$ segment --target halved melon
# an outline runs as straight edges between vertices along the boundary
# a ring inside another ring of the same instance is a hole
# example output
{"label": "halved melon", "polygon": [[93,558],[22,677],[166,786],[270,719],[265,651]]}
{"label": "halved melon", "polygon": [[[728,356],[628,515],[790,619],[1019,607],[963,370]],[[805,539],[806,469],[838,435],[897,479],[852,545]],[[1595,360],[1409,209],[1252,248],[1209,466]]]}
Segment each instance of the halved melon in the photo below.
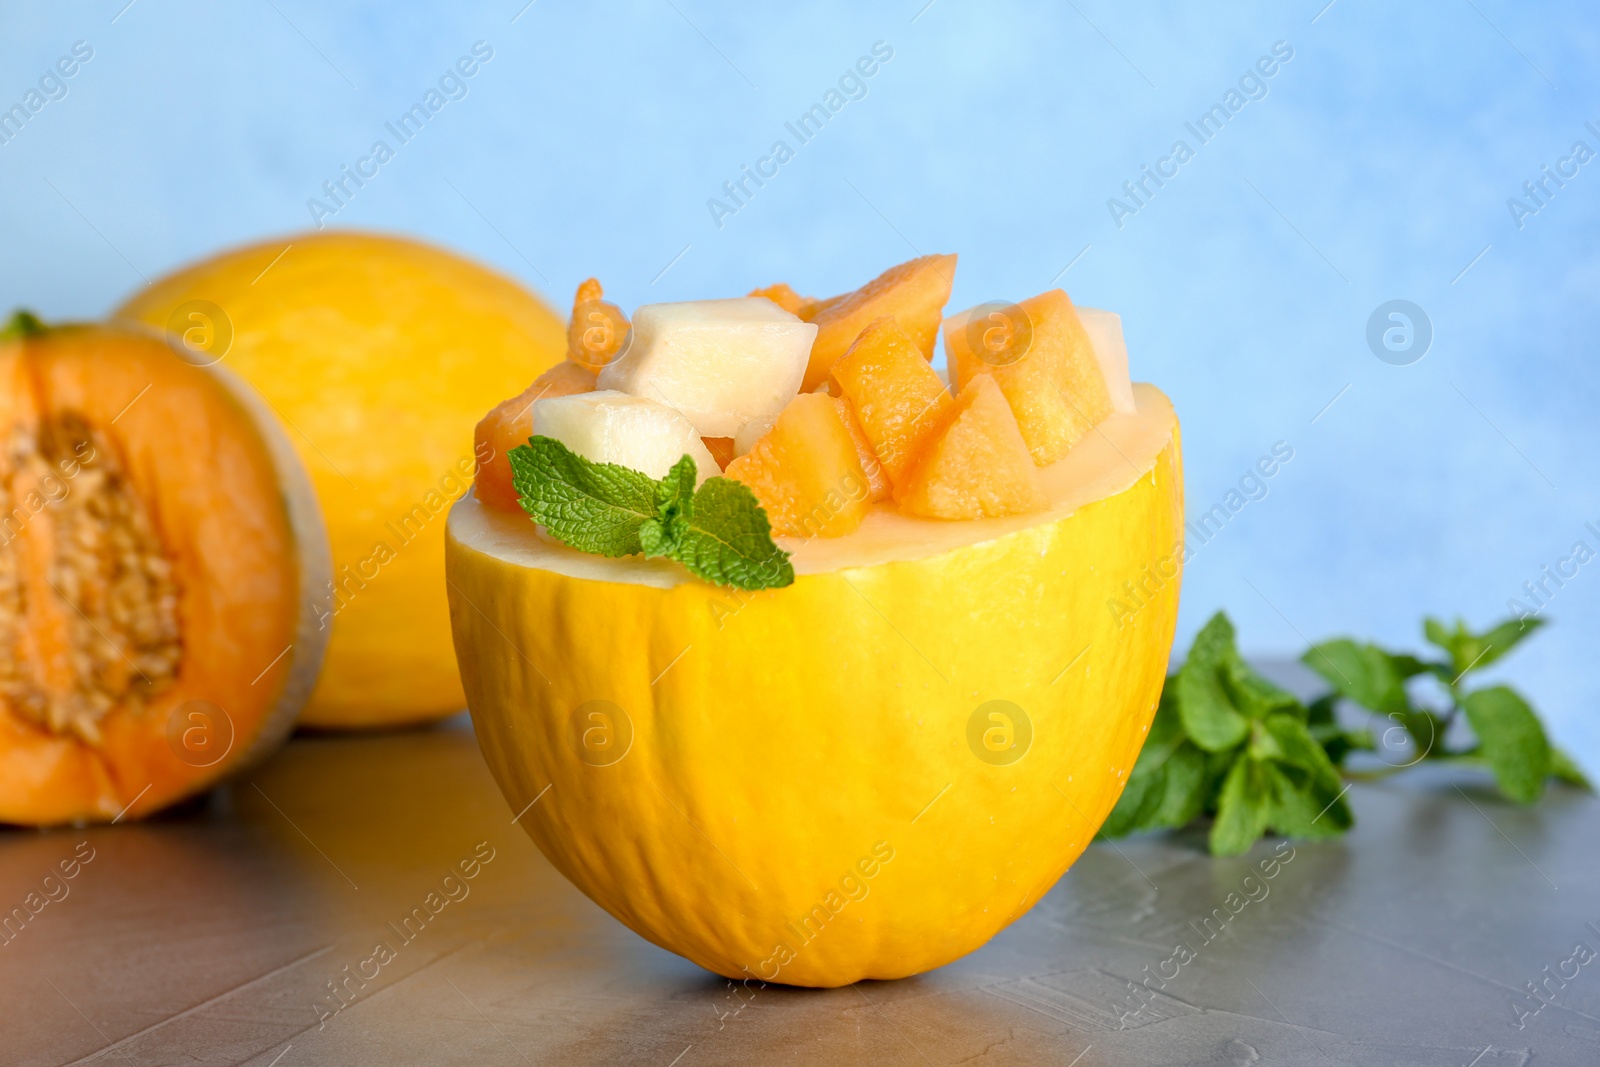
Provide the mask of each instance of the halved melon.
{"label": "halved melon", "polygon": [[[1034,515],[956,522],[917,519],[881,504],[847,537],[779,542],[793,551],[794,585],[749,594],[710,586],[665,560],[605,559],[542,540],[529,520],[464,499],[452,509],[447,550],[454,634],[477,738],[510,809],[553,865],[607,911],[645,938],[726,977],[822,987],[901,977],[935,968],[977,948],[1032,907],[1089,843],[1121,791],[1155,713],[1177,612],[1183,519],[1177,423],[1165,396],[1141,384],[1135,414],[1115,414],[1059,463],[1039,471],[1050,507]],[[1106,611],[1127,582],[1158,570],[1162,577],[1134,615]]]}
{"label": "halved melon", "polygon": [[[988,304],[953,315],[944,324],[945,346],[953,381],[959,392],[978,373],[993,376],[1008,401],[1036,464],[1052,464],[1114,409],[1103,367],[1068,295],[1058,288],[1015,304],[1024,316],[1024,324],[1004,322],[1015,310],[995,313]],[[992,314],[1002,320],[994,329],[1025,330],[1026,341],[988,348],[981,342],[989,330],[984,323]]]}
{"label": "halved melon", "polygon": [[980,375],[973,378],[955,401],[941,430],[931,439],[901,483],[896,497],[902,509],[911,514],[950,520],[974,519],[1037,512],[1048,506],[1036,468],[1009,405],[991,377]]}
{"label": "halved melon", "polygon": [[859,425],[882,463],[890,483],[897,491],[908,475],[912,464],[931,436],[940,429],[953,402],[948,390],[914,343],[890,315],[871,322],[834,366],[830,377],[848,401]]}
{"label": "halved melon", "polygon": [[330,558],[321,516],[308,478],[272,414],[247,387],[221,368],[194,366],[163,337],[139,327],[68,326],[40,331],[23,320],[0,347],[0,486],[5,490],[0,537],[0,822],[43,824],[135,817],[157,810],[266,755],[286,736],[316,679],[329,631]]}
{"label": "halved melon", "polygon": [[957,262],[957,255],[926,255],[893,267],[855,291],[818,303],[814,308],[803,308],[799,315],[819,327],[801,389],[808,392],[826,379],[834,366],[860,334],[874,319],[891,314],[925,358],[931,359],[937,341],[943,308],[949,298]]}
{"label": "halved melon", "polygon": [[[331,231],[298,234],[222,253],[143,287],[115,314],[198,340],[206,358],[220,361],[254,386],[280,419],[319,492],[335,560],[334,620],[325,668],[301,722],[325,728],[383,727],[430,720],[459,711],[464,698],[450,645],[442,572],[443,525],[449,502],[466,492],[475,466],[470,428],[487,411],[564,357],[566,326],[541,300],[510,278],[443,249],[395,236]],[[201,325],[208,318],[228,334],[227,344],[209,344]]]}
{"label": "halved melon", "polygon": [[772,427],[748,452],[729,463],[725,475],[748,484],[764,508],[774,535],[803,537],[837,537],[855,529],[871,505],[869,480],[859,461],[856,444],[842,420],[835,399],[822,394],[808,393],[796,396],[781,413]]}

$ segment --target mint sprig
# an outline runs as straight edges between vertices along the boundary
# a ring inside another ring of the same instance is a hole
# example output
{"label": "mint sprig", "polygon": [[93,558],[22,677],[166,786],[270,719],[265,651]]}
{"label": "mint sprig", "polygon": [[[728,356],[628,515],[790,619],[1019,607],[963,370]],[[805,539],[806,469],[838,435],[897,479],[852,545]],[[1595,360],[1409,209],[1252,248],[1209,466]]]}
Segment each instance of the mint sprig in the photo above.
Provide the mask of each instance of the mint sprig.
{"label": "mint sprig", "polygon": [[535,436],[507,453],[522,508],[556,540],[585,552],[611,557],[634,555],[674,559],[703,581],[748,590],[783,587],[794,583],[794,572],[788,556],[773,543],[768,518],[752,491],[743,483],[723,477],[711,477],[696,489],[697,472],[694,460],[685,454],[660,481],[621,465],[588,461],[554,438]]}
{"label": "mint sprig", "polygon": [[[1486,766],[1504,796],[1525,805],[1539,799],[1549,778],[1593,789],[1576,764],[1550,742],[1539,718],[1527,701],[1509,686],[1469,689],[1468,678],[1496,662],[1544,624],[1542,618],[1508,619],[1479,634],[1471,631],[1461,619],[1449,627],[1431,616],[1424,621],[1424,637],[1443,654],[1438,658],[1423,658],[1339,639],[1315,645],[1303,658],[1333,689],[1328,698],[1345,700],[1361,709],[1389,720],[1385,727],[1403,730],[1412,756],[1407,766],[1426,760],[1444,760]],[[1423,702],[1406,682],[1417,676],[1432,676],[1434,694],[1444,699]],[[1471,740],[1451,742],[1452,729],[1462,719],[1470,729]]]}
{"label": "mint sprig", "polygon": [[1339,835],[1354,819],[1343,797],[1339,772],[1313,734],[1309,708],[1250,668],[1236,650],[1234,627],[1220,611],[1200,631],[1183,666],[1167,680],[1153,725],[1123,795],[1103,829],[1111,838],[1142,830],[1180,828],[1204,814],[1214,816],[1209,835],[1209,849],[1220,856],[1241,853],[1269,829],[1295,837],[1320,838]]}
{"label": "mint sprig", "polygon": [[[1152,726],[1122,795],[1102,829],[1107,837],[1182,827],[1210,815],[1209,848],[1215,854],[1240,854],[1267,831],[1309,840],[1337,836],[1353,826],[1354,817],[1344,798],[1344,779],[1391,773],[1425,760],[1452,760],[1486,767],[1506,797],[1527,804],[1539,798],[1549,778],[1592,790],[1576,762],[1549,742],[1538,716],[1521,696],[1505,685],[1469,690],[1464,679],[1500,658],[1535,629],[1540,620],[1503,622],[1480,634],[1458,621],[1452,629],[1431,618],[1425,621],[1424,634],[1444,655],[1426,659],[1343,638],[1321,642],[1301,658],[1333,689],[1307,705],[1251,670],[1237,651],[1234,627],[1219,611],[1197,635],[1183,666],[1167,679]],[[1373,715],[1385,744],[1404,738],[1408,761],[1365,771],[1344,768],[1350,755],[1379,748],[1372,729],[1347,729],[1335,714],[1343,703]],[[1413,681],[1425,679],[1447,698],[1444,706],[1419,701]],[[1460,718],[1470,729],[1471,741],[1451,747],[1445,740]]]}

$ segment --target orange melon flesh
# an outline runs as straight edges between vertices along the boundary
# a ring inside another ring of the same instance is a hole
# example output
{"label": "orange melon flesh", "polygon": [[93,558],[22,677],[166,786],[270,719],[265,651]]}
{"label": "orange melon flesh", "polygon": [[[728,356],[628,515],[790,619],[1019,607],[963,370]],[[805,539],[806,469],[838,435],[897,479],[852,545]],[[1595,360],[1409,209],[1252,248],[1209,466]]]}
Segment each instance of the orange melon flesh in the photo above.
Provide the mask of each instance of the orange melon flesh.
{"label": "orange melon flesh", "polygon": [[784,310],[803,318],[802,312],[816,303],[799,295],[786,283],[778,283],[771,286],[755,289],[746,294],[751,297],[764,297],[775,303]]}
{"label": "orange melon flesh", "polygon": [[1041,466],[1055,462],[1113,411],[1113,404],[1091,342],[1066,292],[1056,288],[1019,303],[1031,327],[1029,343],[989,359],[972,338],[974,308],[950,317],[944,324],[945,346],[955,387],[961,391],[976,375],[992,376],[1008,401],[1035,463]]}
{"label": "orange melon flesh", "polygon": [[939,376],[891,315],[873,321],[861,333],[844,357],[834,365],[831,376],[841,395],[848,399],[864,434],[881,461],[891,485],[899,490],[923,446],[942,427],[953,401]]}
{"label": "orange melon flesh", "polygon": [[0,822],[43,824],[139,817],[200,790],[270,751],[285,737],[317,677],[328,632],[331,565],[322,521],[309,480],[271,412],[226,370],[189,365],[162,337],[137,327],[74,326],[0,342],[0,436],[10,444],[0,457],[4,504],[0,520]]}
{"label": "orange melon flesh", "polygon": [[774,535],[798,537],[839,537],[854,530],[871,507],[869,484],[858,458],[855,445],[838,412],[834,399],[820,393],[799,394],[781,413],[770,431],[745,454],[731,461],[725,475],[748,484],[764,507]]}
{"label": "orange melon flesh", "polygon": [[718,465],[719,470],[724,470],[735,456],[734,438],[702,437],[702,441]]}
{"label": "orange melon flesh", "polygon": [[948,301],[956,267],[957,255],[926,255],[895,266],[853,292],[818,303],[809,315],[800,316],[820,326],[812,349],[802,389],[809,392],[828,377],[834,364],[844,355],[863,329],[880,316],[892,315],[925,358],[931,359],[937,339],[944,305]]}
{"label": "orange melon flesh", "polygon": [[478,498],[489,506],[520,511],[519,500],[513,482],[508,453],[511,448],[527,443],[532,431],[532,407],[537,400],[593,391],[596,387],[596,373],[569,359],[557,364],[537,377],[526,391],[500,403],[477,424],[474,434],[474,449],[476,465],[475,482]]}
{"label": "orange melon flesh", "polygon": [[868,481],[869,501],[876,502],[889,499],[892,489],[888,475],[872,444],[862,428],[849,401],[842,397],[832,397],[837,411],[854,445],[858,461]]}
{"label": "orange melon flesh", "polygon": [[577,287],[567,331],[567,359],[596,374],[621,352],[629,337],[629,320],[617,305],[603,300],[603,288],[596,278],[588,278]]}
{"label": "orange melon flesh", "polygon": [[980,375],[973,378],[957,398],[942,432],[931,442],[897,498],[901,508],[911,514],[950,520],[986,518],[1037,512],[1049,505],[1032,458],[1003,392],[990,376]]}

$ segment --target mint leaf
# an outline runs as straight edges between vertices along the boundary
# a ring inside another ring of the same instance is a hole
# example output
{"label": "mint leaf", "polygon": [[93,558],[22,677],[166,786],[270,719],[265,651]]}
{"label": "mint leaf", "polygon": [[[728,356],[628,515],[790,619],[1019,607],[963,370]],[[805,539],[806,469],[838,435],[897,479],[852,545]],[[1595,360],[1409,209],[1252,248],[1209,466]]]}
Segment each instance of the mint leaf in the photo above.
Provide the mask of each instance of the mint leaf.
{"label": "mint leaf", "polygon": [[33,313],[25,309],[17,309],[0,330],[0,342],[37,336],[46,332],[46,327]]}
{"label": "mint leaf", "polygon": [[1128,781],[1101,830],[1105,836],[1113,838],[1144,830],[1158,828],[1157,813],[1162,805],[1166,790],[1166,763],[1178,748],[1186,743],[1182,727],[1176,712],[1174,679],[1170,676],[1164,685],[1156,713]]}
{"label": "mint leaf", "polygon": [[722,477],[710,478],[696,490],[697,471],[693,458],[685,454],[660,481],[630,468],[583,458],[552,437],[536,436],[508,453],[521,506],[557,540],[582,551],[613,557],[637,554],[671,558],[705,581],[751,590],[791,585],[795,576],[787,554],[774,545],[767,516],[752,491],[742,483]]}
{"label": "mint leaf", "polygon": [[1229,684],[1237,657],[1234,628],[1225,613],[1217,612],[1196,636],[1187,658],[1177,675],[1176,695],[1180,720],[1189,737],[1202,749],[1215,752],[1230,748],[1244,740],[1249,730],[1248,720],[1235,709]]}
{"label": "mint leaf", "polygon": [[1109,838],[1119,838],[1138,831],[1156,828],[1154,817],[1160,806],[1165,787],[1165,766],[1159,763],[1141,773],[1137,765],[1112,811],[1100,829],[1100,833]]}
{"label": "mint leaf", "polygon": [[686,453],[656,486],[656,516],[644,522],[640,530],[640,543],[646,558],[662,556],[674,557],[680,551],[684,535],[688,528],[693,509],[693,498],[697,476],[695,461]]}
{"label": "mint leaf", "polygon": [[1269,822],[1273,798],[1273,783],[1267,763],[1244,756],[1234,763],[1224,780],[1218,803],[1217,815],[1209,836],[1210,851],[1216,855],[1235,855],[1245,852],[1265,831]]}
{"label": "mint leaf", "polygon": [[1286,836],[1311,840],[1322,840],[1343,834],[1353,823],[1353,816],[1340,792],[1342,787],[1329,788],[1314,775],[1298,767],[1276,763],[1267,768],[1272,790],[1268,818],[1270,826],[1277,832]]}
{"label": "mint leaf", "polygon": [[1461,706],[1479,741],[1478,755],[1486,761],[1502,792],[1508,797],[1521,803],[1531,803],[1538,799],[1552,768],[1550,747],[1541,723],[1529,705],[1513,690],[1503,685],[1470,692],[1463,698]]}
{"label": "mint leaf", "polygon": [[656,517],[656,482],[646,474],[615,464],[594,462],[577,455],[558,440],[538,435],[507,452],[522,507],[557,540],[582,551],[615,558],[642,552],[639,533],[644,522]]}
{"label": "mint leaf", "polygon": [[1594,787],[1577,763],[1567,754],[1553,744],[1550,748],[1550,775],[1560,781],[1593,792]]}
{"label": "mint leaf", "polygon": [[1163,790],[1160,802],[1151,816],[1152,825],[1163,828],[1180,828],[1196,819],[1204,812],[1213,784],[1210,778],[1206,753],[1189,741],[1177,748],[1163,766]]}
{"label": "mint leaf", "polygon": [[674,557],[693,573],[706,581],[749,590],[789,586],[795,579],[789,556],[772,542],[769,521],[753,492],[743,483],[726,477],[712,477],[692,497],[692,512]]}
{"label": "mint leaf", "polygon": [[1446,681],[1453,681],[1469,671],[1481,669],[1497,661],[1544,624],[1545,620],[1535,617],[1524,620],[1512,619],[1503,621],[1481,634],[1471,633],[1463,620],[1457,619],[1452,629],[1436,619],[1429,616],[1424,622],[1424,634],[1428,641],[1445,651],[1450,656],[1450,676]]}
{"label": "mint leaf", "polygon": [[1397,664],[1394,657],[1372,644],[1359,644],[1348,639],[1340,638],[1316,644],[1301,657],[1301,662],[1319,674],[1341,695],[1366,708],[1383,713],[1407,713],[1411,706],[1403,684],[1404,672],[1411,664]]}

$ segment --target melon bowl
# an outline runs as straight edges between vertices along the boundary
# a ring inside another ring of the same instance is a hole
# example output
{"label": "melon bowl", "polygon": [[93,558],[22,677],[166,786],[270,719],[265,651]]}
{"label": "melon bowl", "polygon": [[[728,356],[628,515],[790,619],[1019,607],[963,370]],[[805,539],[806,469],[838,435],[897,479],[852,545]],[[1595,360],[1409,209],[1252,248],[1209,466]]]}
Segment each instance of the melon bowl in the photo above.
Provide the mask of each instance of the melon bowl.
{"label": "melon bowl", "polygon": [[699,582],[670,562],[593,557],[542,539],[526,516],[485,508],[470,494],[454,505],[447,528],[446,565],[455,648],[481,749],[512,810],[546,857],[590,898],[644,938],[725,977],[821,987],[919,974],[973,951],[1029,909],[1081,854],[1117,800],[1156,710],[1177,615],[1183,518],[1179,429],[1168,399],[1151,385],[1136,386],[1137,412],[1114,414],[1041,476],[1051,506],[1039,514],[954,522],[913,518],[880,504],[853,534],[828,540],[786,541],[798,577],[791,587],[744,594]]}

